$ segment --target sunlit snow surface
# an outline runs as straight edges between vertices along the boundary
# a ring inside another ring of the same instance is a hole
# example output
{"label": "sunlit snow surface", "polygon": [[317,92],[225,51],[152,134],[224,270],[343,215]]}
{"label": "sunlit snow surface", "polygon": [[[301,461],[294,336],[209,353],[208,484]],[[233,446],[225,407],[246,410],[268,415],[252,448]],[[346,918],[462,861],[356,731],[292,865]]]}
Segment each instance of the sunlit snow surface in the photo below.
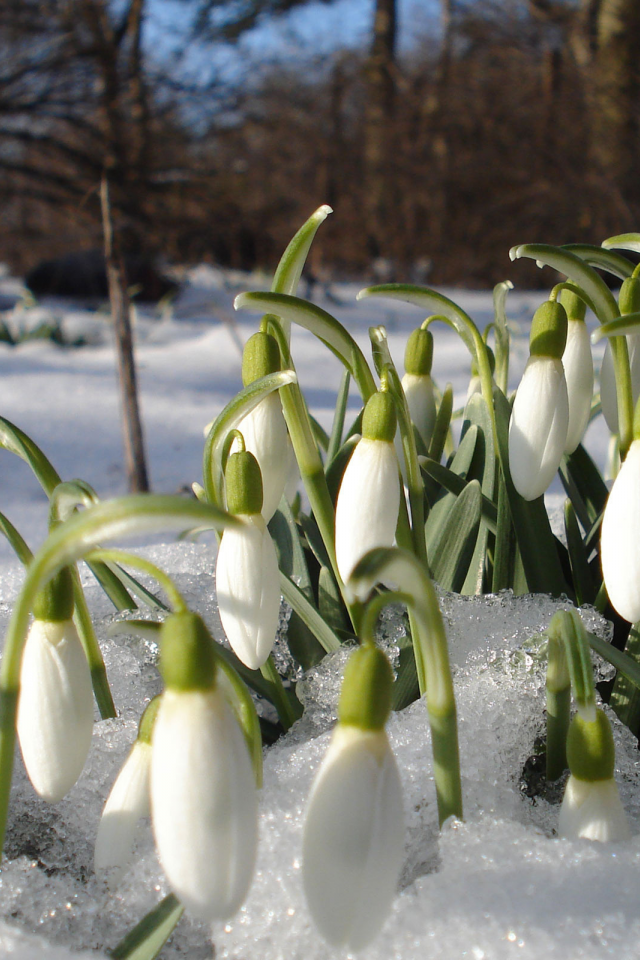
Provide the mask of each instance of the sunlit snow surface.
{"label": "sunlit snow surface", "polygon": [[[368,960],[414,960],[521,957],[527,960],[637,956],[640,928],[637,894],[640,842],[637,837],[624,846],[571,843],[554,837],[558,807],[538,798],[534,803],[523,794],[522,770],[542,729],[544,701],[544,657],[539,636],[560,604],[546,598],[513,598],[508,595],[475,599],[442,597],[455,671],[466,822],[447,824],[439,836],[425,706],[419,702],[391,718],[388,732],[402,772],[407,830],[405,858],[398,898],[379,938],[360,955]],[[93,875],[92,846],[103,801],[134,737],[137,719],[144,704],[159,688],[154,643],[107,634],[114,617],[98,588],[90,585],[88,591],[121,718],[97,724],[90,758],[80,781],[66,799],[53,807],[35,798],[18,758],[4,865],[0,885],[0,914],[13,929],[0,928],[0,956],[63,958],[66,953],[50,954],[36,941],[25,941],[13,927],[74,950],[109,949],[168,891],[154,854],[149,824],[140,824],[135,864],[114,891]],[[215,956],[250,960],[322,960],[335,956],[316,934],[305,907],[301,878],[301,825],[309,786],[326,748],[346,653],[339,652],[298,681],[307,716],[266,753],[257,874],[246,905],[232,921],[209,929],[183,920],[161,956],[199,958]],[[144,550],[171,573],[192,604],[205,615],[216,637],[221,635],[215,610],[213,545],[183,543]],[[635,833],[640,819],[637,756],[632,737],[614,721],[618,762],[617,779]],[[0,581],[3,625],[21,579],[18,567],[5,567]],[[387,619],[382,640],[389,650],[404,630],[402,617]],[[607,625],[594,613],[585,614],[587,626],[607,638]]]}

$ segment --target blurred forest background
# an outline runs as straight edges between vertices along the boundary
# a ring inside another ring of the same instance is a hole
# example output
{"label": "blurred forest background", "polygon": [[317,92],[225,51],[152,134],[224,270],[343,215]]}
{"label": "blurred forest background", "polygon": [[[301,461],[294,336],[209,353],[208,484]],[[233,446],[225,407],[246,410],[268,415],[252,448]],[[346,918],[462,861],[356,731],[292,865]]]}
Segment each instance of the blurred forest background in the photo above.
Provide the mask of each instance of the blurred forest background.
{"label": "blurred forest background", "polygon": [[[246,39],[261,23],[280,23],[305,0],[0,0],[0,259],[23,272],[45,257],[101,246],[100,182],[108,177],[114,224],[124,250],[178,263],[207,260],[238,268],[273,267],[292,233],[321,202],[337,211],[317,237],[310,268],[320,280],[354,275],[423,282],[487,286],[514,274],[506,253],[514,242],[600,242],[606,235],[640,229],[640,2],[636,0],[441,0],[419,18],[410,43],[399,47],[397,0],[372,0],[366,43],[315,50],[313,42],[289,42],[286,53],[264,58]],[[517,265],[519,282],[538,281],[534,264]],[[222,69],[224,51],[235,51],[235,69]]]}

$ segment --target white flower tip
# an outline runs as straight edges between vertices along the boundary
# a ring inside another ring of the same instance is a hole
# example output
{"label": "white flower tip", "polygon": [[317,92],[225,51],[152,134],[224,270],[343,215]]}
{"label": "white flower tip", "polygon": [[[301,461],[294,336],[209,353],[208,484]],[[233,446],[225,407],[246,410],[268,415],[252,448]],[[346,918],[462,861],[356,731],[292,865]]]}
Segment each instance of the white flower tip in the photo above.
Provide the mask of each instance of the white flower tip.
{"label": "white flower tip", "polygon": [[512,262],[521,256],[520,250],[520,246],[513,246],[509,251],[509,257]]}
{"label": "white flower tip", "polygon": [[316,210],[313,216],[316,219],[321,223],[327,218],[327,216],[334,212],[332,207],[327,204],[323,204]]}
{"label": "white flower tip", "polygon": [[618,788],[615,780],[611,779],[588,782],[579,779],[572,775],[568,780],[559,817],[558,832],[560,836],[570,840],[586,839],[601,842],[626,841],[632,836],[627,818],[619,796]]}
{"label": "white flower tip", "polygon": [[203,429],[203,435],[205,439],[207,438],[215,421],[216,420],[211,420]]}
{"label": "white flower tip", "polygon": [[358,292],[356,296],[356,300],[358,301],[366,298],[370,296],[370,292],[369,288],[364,288]]}

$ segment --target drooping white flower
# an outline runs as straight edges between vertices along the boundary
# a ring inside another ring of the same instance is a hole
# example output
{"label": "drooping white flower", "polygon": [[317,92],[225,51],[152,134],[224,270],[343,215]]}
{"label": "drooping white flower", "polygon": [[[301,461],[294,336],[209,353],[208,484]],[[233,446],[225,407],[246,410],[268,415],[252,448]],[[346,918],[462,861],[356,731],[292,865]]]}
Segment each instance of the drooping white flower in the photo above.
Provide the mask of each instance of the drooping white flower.
{"label": "drooping white flower", "polygon": [[139,821],[150,814],[151,735],[159,703],[159,697],[155,697],[146,708],[141,720],[137,738],[117,776],[104,806],[97,834],[94,855],[95,872],[110,871],[110,881],[118,882],[125,866],[131,861],[136,829]]}
{"label": "drooping white flower", "polygon": [[[600,390],[603,416],[611,433],[617,434],[619,429],[616,384],[613,357],[609,340],[607,342],[600,371]],[[632,399],[634,408],[640,395],[640,334],[627,334],[627,341],[630,366]]]}
{"label": "drooping white flower", "polygon": [[603,842],[627,840],[631,835],[628,820],[620,799],[618,788],[614,779],[609,779],[589,782],[570,776],[567,783],[559,817],[558,831],[560,836],[573,840],[582,838]]}
{"label": "drooping white flower", "polygon": [[72,620],[50,621],[36,618],[30,628],[22,657],[17,722],[17,731],[25,767],[36,792],[47,801],[55,802],[63,798],[73,786],[82,772],[90,748],[93,725],[93,698],[90,672],[83,648]]}
{"label": "drooping white flower", "polygon": [[589,333],[584,320],[570,318],[568,324],[567,342],[562,359],[567,386],[569,409],[569,422],[564,451],[569,454],[575,451],[583,438],[589,419],[593,394],[594,372]]}
{"label": "drooping white flower", "polygon": [[345,583],[361,557],[375,547],[393,545],[400,502],[399,468],[393,442],[396,421],[392,398],[388,393],[378,392],[368,401],[363,420],[363,438],[358,442],[344,473],[336,504],[335,531],[336,558],[340,575]]}
{"label": "drooping white flower", "polygon": [[96,872],[112,870],[119,876],[131,859],[136,828],[139,821],[150,814],[150,786],[151,744],[136,740],[114,783],[106,802],[98,828],[94,857],[94,864]]}
{"label": "drooping white flower", "polygon": [[308,802],[303,833],[303,874],[305,893],[310,912],[322,936],[332,945],[354,951],[360,950],[374,939],[387,917],[396,889],[403,856],[404,828],[400,777],[384,728],[390,701],[391,671],[384,655],[372,645],[360,647],[348,663],[339,706],[339,719],[323,762],[314,781]]}
{"label": "drooping white flower", "polygon": [[238,427],[244,438],[246,449],[255,456],[260,467],[263,481],[263,504],[261,512],[267,524],[278,507],[286,486],[291,467],[291,442],[289,438],[278,393],[272,393],[263,399],[241,422]]}
{"label": "drooping white flower", "polygon": [[273,647],[278,625],[280,605],[280,591],[278,563],[274,545],[261,514],[239,515],[243,525],[241,529],[229,528],[224,532],[219,548],[216,566],[216,587],[220,618],[230,644],[241,661],[251,669],[257,669],[265,663]]}
{"label": "drooping white flower", "polygon": [[166,685],[157,714],[152,739],[151,788],[152,822],[159,858],[172,889],[191,914],[207,922],[232,917],[247,896],[254,870],[257,842],[257,791],[250,757],[244,735],[217,681],[212,639],[201,620],[194,614],[182,613],[166,620],[161,635],[161,669]]}
{"label": "drooping white flower", "polygon": [[548,357],[532,356],[528,361],[514,401],[509,427],[509,468],[515,488],[525,500],[534,500],[545,492],[558,469],[564,450],[569,420],[569,410],[567,389],[562,362]]}
{"label": "drooping white flower", "polygon": [[436,405],[433,381],[430,375],[420,375],[405,373],[401,382],[406,398],[411,418],[428,450],[436,419]]}
{"label": "drooping white flower", "polygon": [[531,337],[531,353],[515,397],[509,427],[509,465],[512,481],[519,494],[526,500],[534,500],[543,494],[551,482],[559,466],[565,447],[569,421],[569,408],[567,388],[561,357],[565,345],[567,324],[566,313],[560,303],[548,301],[536,311],[533,319]]}
{"label": "drooping white flower", "polygon": [[401,786],[397,766],[384,731],[365,731],[353,726],[338,725],[309,797],[304,830],[303,849],[305,894],[314,920],[324,938],[333,945],[356,951],[367,945],[378,933],[385,921],[396,889],[403,853],[404,833]]}
{"label": "drooping white flower", "polygon": [[[291,462],[291,444],[283,414],[279,394],[275,392],[268,395],[247,415],[243,418],[238,427],[243,436],[246,450],[255,456],[261,470],[263,489],[262,515],[267,524],[278,507],[288,480]],[[242,370],[243,382],[245,386],[281,368],[279,348],[274,337],[261,331],[249,338],[244,348]]]}
{"label": "drooping white flower", "polygon": [[608,497],[602,522],[601,541],[601,561],[604,580],[609,598],[613,606],[622,617],[632,623],[640,619],[640,440],[636,439],[632,443]]}
{"label": "drooping white flower", "polygon": [[604,842],[627,840],[631,835],[626,815],[622,805],[614,778],[615,750],[610,723],[606,715],[600,708],[589,719],[579,713],[572,719],[567,738],[567,759],[571,775],[567,783],[560,813],[558,831],[561,836],[574,840],[582,838]]}
{"label": "drooping white flower", "polygon": [[233,915],[245,899],[253,876],[257,841],[257,800],[253,770],[244,737],[220,689],[180,691],[168,689],[163,695],[153,735],[151,776],[152,817],[154,833],[161,863],[171,886],[185,906],[195,916],[206,921],[225,919]]}

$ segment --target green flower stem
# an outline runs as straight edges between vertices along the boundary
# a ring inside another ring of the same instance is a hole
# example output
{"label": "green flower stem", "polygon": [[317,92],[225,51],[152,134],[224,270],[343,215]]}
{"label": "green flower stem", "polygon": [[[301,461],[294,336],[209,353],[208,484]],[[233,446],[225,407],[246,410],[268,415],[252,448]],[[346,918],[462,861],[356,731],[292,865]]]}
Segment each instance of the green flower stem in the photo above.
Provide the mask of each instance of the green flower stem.
{"label": "green flower stem", "polygon": [[231,400],[208,429],[203,452],[203,483],[209,503],[222,510],[223,496],[222,452],[227,437],[230,431],[237,429],[243,418],[255,408],[270,393],[295,379],[295,373],[291,370],[283,370],[253,381]]}
{"label": "green flower stem", "polygon": [[278,716],[285,730],[288,730],[299,717],[296,713],[289,697],[283,686],[281,677],[276,669],[272,654],[260,669],[262,676],[270,683],[272,692],[272,701],[277,710]]}
{"label": "green flower stem", "polygon": [[75,566],[72,570],[75,609],[73,619],[89,665],[94,695],[102,719],[116,718],[117,714],[108,681],[106,669],[79,577]]}
{"label": "green flower stem", "polygon": [[445,628],[434,587],[419,560],[412,554],[397,548],[378,548],[369,552],[357,565],[350,579],[350,588],[362,599],[368,595],[378,581],[390,579],[397,583],[402,593],[409,597],[409,609],[415,621],[412,632],[420,690],[424,691],[432,736],[435,781],[440,825],[450,816],[462,817],[462,801],[457,724],[457,715]]}
{"label": "green flower stem", "polygon": [[[588,635],[577,610],[562,610],[554,615],[547,631],[548,637],[564,647],[565,665],[560,664],[557,656],[549,668],[553,670],[552,683],[556,688],[563,689],[566,685],[566,672],[570,675],[571,685],[578,709],[584,720],[590,722],[594,720],[596,707],[595,688]],[[554,656],[550,648],[550,658]]]}
{"label": "green flower stem", "polygon": [[126,566],[130,566],[146,573],[155,579],[164,590],[171,605],[172,613],[184,613],[188,611],[188,606],[184,598],[169,575],[150,560],[124,550],[98,548],[87,553],[84,557],[84,561],[92,561],[96,560]]}
{"label": "green flower stem", "polygon": [[[369,331],[378,370],[381,380],[386,382],[395,402],[406,468],[408,493],[411,510],[410,529],[410,544],[401,544],[412,550],[428,567],[424,519],[424,486],[418,459],[414,430],[408,405],[401,381],[389,352],[385,327],[372,327]],[[404,522],[404,512],[401,508],[400,523]],[[401,505],[404,501],[402,496]]]}
{"label": "green flower stem", "polygon": [[[335,509],[331,498],[323,465],[304,398],[297,381],[280,387],[280,396],[284,415],[303,483],[335,577],[351,618],[355,633],[359,632],[361,608],[346,592],[337,568],[335,549]],[[273,317],[270,322],[270,332],[277,338],[285,364],[290,366],[292,362],[284,334],[277,319]]]}
{"label": "green flower stem", "polygon": [[494,325],[495,341],[495,365],[494,378],[498,387],[506,394],[508,386],[508,381],[510,353],[510,337],[506,319],[505,302],[509,290],[513,289],[512,281],[503,281],[495,286],[493,290],[494,313],[495,321]]}
{"label": "green flower stem", "polygon": [[546,682],[547,735],[546,754],[546,772],[547,780],[554,781],[558,779],[567,767],[566,750],[566,741],[570,720],[571,694],[570,676],[563,643],[551,628],[548,632],[548,662]]}
{"label": "green flower stem", "polygon": [[62,567],[76,562],[98,542],[120,537],[171,529],[181,531],[195,528],[216,528],[239,523],[235,519],[212,506],[181,497],[156,495],[138,495],[124,497],[95,505],[80,514],[74,515],[53,530],[27,569],[25,580],[15,604],[6,634],[4,652],[0,666],[0,852],[3,847],[6,828],[16,734],[15,728],[22,654],[28,630],[30,612],[39,589]]}

